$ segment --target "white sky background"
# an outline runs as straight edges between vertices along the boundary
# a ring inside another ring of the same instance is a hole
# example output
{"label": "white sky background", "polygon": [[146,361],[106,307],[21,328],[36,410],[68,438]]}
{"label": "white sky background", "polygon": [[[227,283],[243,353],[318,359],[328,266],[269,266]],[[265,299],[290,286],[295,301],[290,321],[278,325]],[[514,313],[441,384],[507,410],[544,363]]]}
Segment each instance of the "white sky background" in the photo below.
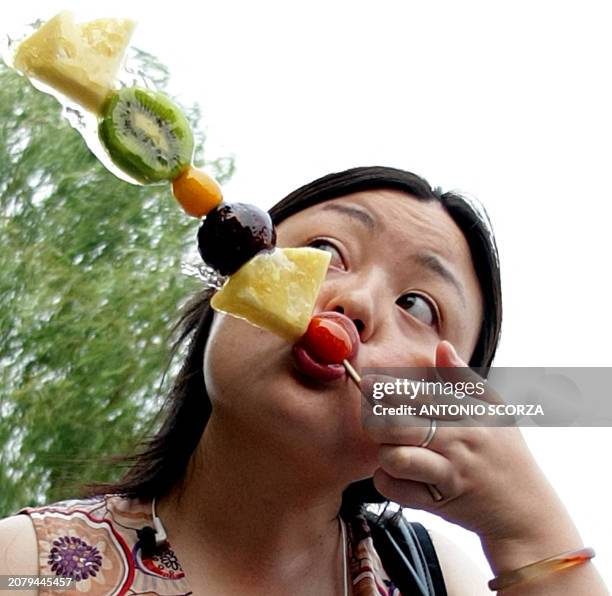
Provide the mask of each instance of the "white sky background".
{"label": "white sky background", "polygon": [[[4,5],[1,21],[10,29],[39,17],[45,19],[65,8],[85,17],[126,16],[139,22],[133,44],[158,56],[172,70],[171,92],[202,105],[209,157],[234,153],[238,171],[225,189],[225,199],[256,203],[266,209],[296,187],[323,174],[358,165],[394,165],[423,175],[435,186],[467,192],[481,200],[491,215],[501,255],[505,318],[496,365],[567,366],[612,366],[610,277],[612,196],[609,187],[612,91],[610,80],[611,42],[609,4],[589,0],[581,2],[409,2],[268,2],[192,2],[173,0],[170,10],[152,2],[107,0],[84,11],[85,2],[24,0]],[[597,565],[612,587],[612,525],[606,508],[611,492],[609,455],[612,447],[612,429],[530,429],[526,437],[548,477],[558,490],[587,543],[598,550]],[[446,533],[485,565],[476,537],[430,516],[414,515]]]}

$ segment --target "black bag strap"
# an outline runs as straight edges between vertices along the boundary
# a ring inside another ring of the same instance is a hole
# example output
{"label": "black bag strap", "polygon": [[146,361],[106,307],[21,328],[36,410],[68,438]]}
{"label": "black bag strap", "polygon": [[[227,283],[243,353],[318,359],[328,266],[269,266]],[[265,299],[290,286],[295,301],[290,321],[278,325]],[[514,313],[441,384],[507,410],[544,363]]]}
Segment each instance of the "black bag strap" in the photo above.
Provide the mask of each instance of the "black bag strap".
{"label": "black bag strap", "polygon": [[428,532],[421,524],[414,522],[407,522],[402,515],[386,514],[382,517],[367,510],[366,515],[375,548],[388,575],[404,596],[447,596],[445,584],[436,553]]}
{"label": "black bag strap", "polygon": [[423,525],[417,522],[405,522],[414,532],[421,547],[428,568],[433,590],[433,594],[437,596],[447,596],[447,593],[442,571],[433,543],[428,531]]}

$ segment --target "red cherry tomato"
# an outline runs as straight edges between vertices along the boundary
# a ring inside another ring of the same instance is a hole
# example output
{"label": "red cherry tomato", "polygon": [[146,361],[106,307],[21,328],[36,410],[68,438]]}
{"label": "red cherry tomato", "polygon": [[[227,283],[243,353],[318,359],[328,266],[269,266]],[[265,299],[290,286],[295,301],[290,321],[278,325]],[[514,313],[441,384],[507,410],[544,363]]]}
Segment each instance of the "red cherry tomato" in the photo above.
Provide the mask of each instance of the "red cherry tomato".
{"label": "red cherry tomato", "polygon": [[325,364],[340,364],[343,360],[349,356],[352,350],[352,344],[350,336],[344,328],[332,319],[314,316],[311,320],[307,330],[303,337],[301,342],[306,350],[318,361]]}

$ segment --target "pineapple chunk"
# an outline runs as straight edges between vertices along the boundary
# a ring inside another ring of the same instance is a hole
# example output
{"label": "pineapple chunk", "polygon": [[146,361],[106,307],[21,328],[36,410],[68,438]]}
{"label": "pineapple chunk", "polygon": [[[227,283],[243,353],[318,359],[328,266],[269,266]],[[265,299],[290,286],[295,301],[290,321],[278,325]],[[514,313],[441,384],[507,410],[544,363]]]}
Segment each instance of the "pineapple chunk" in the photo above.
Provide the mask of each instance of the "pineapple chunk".
{"label": "pineapple chunk", "polygon": [[121,19],[101,19],[81,24],[74,23],[72,13],[62,12],[54,17],[18,46],[14,60],[14,67],[25,74],[39,80],[78,103],[98,116],[106,99],[113,87],[117,73],[135,25],[133,21]]}
{"label": "pineapple chunk", "polygon": [[277,248],[270,252],[266,251],[260,252],[246,263],[228,279],[226,283],[212,298],[211,305],[214,309],[242,318],[257,326],[268,330],[294,343],[306,332],[322,282],[325,278],[331,256],[329,252],[309,247],[302,248]]}

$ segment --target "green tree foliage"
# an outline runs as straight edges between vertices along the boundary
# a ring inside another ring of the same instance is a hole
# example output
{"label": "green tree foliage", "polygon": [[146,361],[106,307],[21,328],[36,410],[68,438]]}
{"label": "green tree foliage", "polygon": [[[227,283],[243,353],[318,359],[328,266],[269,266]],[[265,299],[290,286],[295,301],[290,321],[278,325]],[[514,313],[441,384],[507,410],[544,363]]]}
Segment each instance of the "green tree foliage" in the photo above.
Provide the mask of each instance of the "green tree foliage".
{"label": "green tree foliage", "polygon": [[[28,81],[0,63],[0,518],[24,507],[73,496],[71,482],[116,479],[120,471],[101,465],[101,456],[131,452],[140,436],[150,427],[160,404],[160,383],[169,358],[170,332],[182,303],[194,292],[199,282],[180,273],[183,256],[194,245],[198,221],[185,215],[171,195],[169,185],[152,187],[132,186],[109,173],[88,150],[81,136],[61,117],[61,107],[55,99],[32,88]],[[199,112],[196,106],[188,110],[199,142],[196,165],[204,165],[222,182],[234,171],[232,159],[203,160],[203,135],[198,125]],[[167,71],[150,56],[140,53],[141,64],[159,89],[167,82]]]}

